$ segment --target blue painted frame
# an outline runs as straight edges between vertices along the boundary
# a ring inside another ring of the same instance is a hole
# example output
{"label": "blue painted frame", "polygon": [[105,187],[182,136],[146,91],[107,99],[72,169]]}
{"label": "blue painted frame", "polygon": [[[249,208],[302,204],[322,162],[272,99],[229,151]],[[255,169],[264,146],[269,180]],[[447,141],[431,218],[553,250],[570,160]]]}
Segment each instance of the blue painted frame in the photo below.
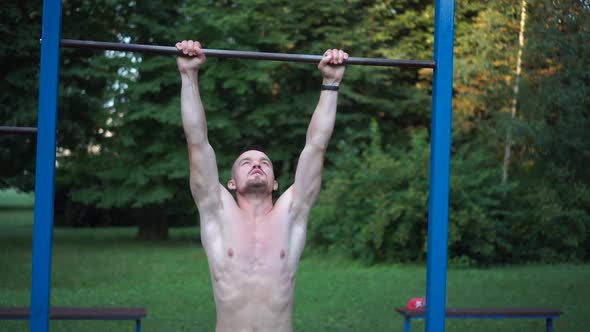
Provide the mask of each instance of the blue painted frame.
{"label": "blue painted frame", "polygon": [[434,59],[437,65],[434,71],[432,106],[430,174],[428,235],[427,260],[427,281],[426,332],[445,332],[447,260],[449,191],[452,105],[453,61],[454,31],[454,17],[455,5],[454,0],[436,0],[435,7],[435,30]]}
{"label": "blue painted frame", "polygon": [[49,312],[52,240],[56,147],[57,104],[59,77],[59,44],[61,25],[62,4],[60,0],[44,0],[43,5],[42,30],[41,61],[39,95],[39,102],[36,165],[34,225],[33,238],[32,273],[30,331],[39,332],[47,332],[49,328]]}
{"label": "blue painted frame", "polygon": [[[435,0],[435,34],[434,59],[438,66],[434,71],[432,109],[429,212],[428,232],[426,332],[437,332],[445,330],[446,285],[450,159],[451,119],[453,67],[454,13],[455,4],[454,0]],[[49,315],[52,239],[55,167],[57,103],[59,76],[59,44],[61,25],[61,0],[44,0],[43,10],[40,87],[37,144],[37,158],[35,193],[34,236],[33,247],[30,330],[36,332],[47,332],[49,328]]]}

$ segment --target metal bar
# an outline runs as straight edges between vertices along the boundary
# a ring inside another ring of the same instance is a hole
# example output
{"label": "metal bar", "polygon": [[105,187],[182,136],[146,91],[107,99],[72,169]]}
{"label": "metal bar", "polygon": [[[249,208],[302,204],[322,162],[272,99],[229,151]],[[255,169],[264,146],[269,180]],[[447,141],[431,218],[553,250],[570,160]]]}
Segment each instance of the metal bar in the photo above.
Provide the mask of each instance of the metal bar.
{"label": "metal bar", "polygon": [[37,133],[37,128],[35,127],[24,127],[4,126],[0,126],[0,134],[5,134],[26,135],[36,135]]}
{"label": "metal bar", "polygon": [[38,124],[35,188],[35,199],[33,241],[30,328],[30,332],[49,332],[50,279],[51,271],[52,235],[53,218],[56,145],[57,101],[59,77],[59,44],[61,25],[61,16],[62,0],[45,0],[43,4],[42,27],[42,37],[44,42],[41,48],[41,55]]}
{"label": "metal bar", "polygon": [[427,295],[426,318],[426,332],[445,332],[447,261],[450,159],[452,104],[453,62],[454,17],[455,0],[436,0],[435,7],[435,30],[434,59],[438,65],[434,72],[433,87],[431,137],[430,174],[429,209],[427,259]]}
{"label": "metal bar", "polygon": [[[165,55],[183,55],[183,53],[173,46],[165,46],[103,42],[83,40],[61,39],[61,47],[101,50],[126,51]],[[214,49],[204,49],[205,55],[211,57],[224,58],[260,60],[283,61],[313,63],[317,64],[321,60],[323,56],[319,55],[293,54],[261,52],[249,51],[238,51]],[[436,62],[423,60],[397,60],[391,59],[369,58],[349,57],[345,64],[352,65],[383,66],[389,66],[411,68],[436,68]]]}
{"label": "metal bar", "polygon": [[553,332],[553,319],[551,318],[547,318],[546,321],[546,332]]}

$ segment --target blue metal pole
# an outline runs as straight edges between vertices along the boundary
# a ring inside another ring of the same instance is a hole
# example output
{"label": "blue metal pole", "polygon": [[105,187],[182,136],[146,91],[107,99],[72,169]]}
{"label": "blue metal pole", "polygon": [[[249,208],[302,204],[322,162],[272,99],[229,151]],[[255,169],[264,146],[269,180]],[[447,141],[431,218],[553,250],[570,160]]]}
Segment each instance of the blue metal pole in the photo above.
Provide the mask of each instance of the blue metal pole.
{"label": "blue metal pole", "polygon": [[56,147],[57,100],[59,76],[59,50],[61,19],[61,0],[45,0],[43,6],[41,59],[40,74],[36,169],[34,227],[32,270],[30,332],[47,332],[49,328],[49,315],[52,236]]}
{"label": "blue metal pole", "polygon": [[449,184],[450,170],[450,154],[452,107],[453,57],[454,29],[454,0],[436,0],[435,7],[435,32],[434,59],[437,64],[434,74],[433,87],[432,112],[430,175],[427,268],[427,289],[426,332],[445,332],[446,296],[446,288],[448,229]]}

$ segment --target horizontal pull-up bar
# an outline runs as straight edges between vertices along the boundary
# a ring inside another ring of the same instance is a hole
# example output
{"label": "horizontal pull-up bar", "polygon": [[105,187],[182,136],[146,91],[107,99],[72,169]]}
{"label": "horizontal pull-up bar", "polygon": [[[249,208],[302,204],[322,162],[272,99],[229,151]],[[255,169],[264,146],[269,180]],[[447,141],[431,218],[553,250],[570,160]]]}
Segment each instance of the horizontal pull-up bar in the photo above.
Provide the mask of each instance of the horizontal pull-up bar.
{"label": "horizontal pull-up bar", "polygon": [[18,127],[4,126],[0,126],[0,134],[6,134],[27,135],[36,135],[37,133],[37,128],[35,127]]}
{"label": "horizontal pull-up bar", "polygon": [[[183,53],[173,46],[164,46],[137,44],[116,43],[65,39],[61,39],[60,46],[70,48],[91,49],[106,50],[140,52],[167,55],[183,55]],[[245,51],[239,51],[212,49],[204,49],[205,55],[211,57],[260,60],[283,61],[317,63],[324,57],[320,55],[292,54],[263,52]],[[369,58],[349,57],[345,64],[354,65],[381,66],[388,66],[412,68],[436,68],[436,61],[412,60],[397,60],[391,59]]]}

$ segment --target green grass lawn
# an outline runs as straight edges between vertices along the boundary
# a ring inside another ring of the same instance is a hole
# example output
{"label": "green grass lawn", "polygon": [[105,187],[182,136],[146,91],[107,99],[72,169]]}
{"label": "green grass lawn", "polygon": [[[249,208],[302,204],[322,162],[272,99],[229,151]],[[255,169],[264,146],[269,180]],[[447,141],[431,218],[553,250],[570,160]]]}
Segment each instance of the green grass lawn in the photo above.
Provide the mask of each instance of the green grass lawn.
{"label": "green grass lawn", "polygon": [[[0,190],[0,227],[13,225],[16,226],[32,226],[33,222],[34,194],[27,194],[18,192],[13,189],[8,189],[6,190]],[[4,228],[0,228],[0,232],[4,230]]]}
{"label": "green grass lawn", "polygon": [[[196,229],[174,229],[171,240],[166,242],[142,242],[134,239],[135,230],[130,228],[112,229],[55,229],[54,236],[51,302],[53,306],[146,306],[149,313],[143,324],[144,331],[214,331],[215,311],[206,258],[196,239]],[[319,257],[305,257],[300,265],[295,298],[294,321],[295,331],[402,331],[403,323],[402,317],[393,312],[393,307],[405,304],[410,298],[425,295],[426,270],[424,265],[388,265],[368,266],[342,259]],[[552,306],[564,310],[566,315],[555,322],[556,331],[585,331],[590,325],[586,300],[590,295],[590,265],[537,265],[479,269],[449,269],[448,274],[448,305],[453,306]],[[30,297],[32,227],[25,225],[0,223],[0,306],[28,306]],[[448,320],[446,331],[544,331],[544,320]],[[133,331],[133,322],[87,321],[51,321],[51,331]],[[28,331],[28,321],[0,321],[0,331]],[[417,321],[412,324],[415,331],[423,330],[425,324]]]}
{"label": "green grass lawn", "polygon": [[21,208],[30,209],[34,207],[34,194],[24,193],[18,192],[13,189],[8,189],[4,190],[0,190],[0,209],[5,209],[7,208],[12,209],[16,209]]}

